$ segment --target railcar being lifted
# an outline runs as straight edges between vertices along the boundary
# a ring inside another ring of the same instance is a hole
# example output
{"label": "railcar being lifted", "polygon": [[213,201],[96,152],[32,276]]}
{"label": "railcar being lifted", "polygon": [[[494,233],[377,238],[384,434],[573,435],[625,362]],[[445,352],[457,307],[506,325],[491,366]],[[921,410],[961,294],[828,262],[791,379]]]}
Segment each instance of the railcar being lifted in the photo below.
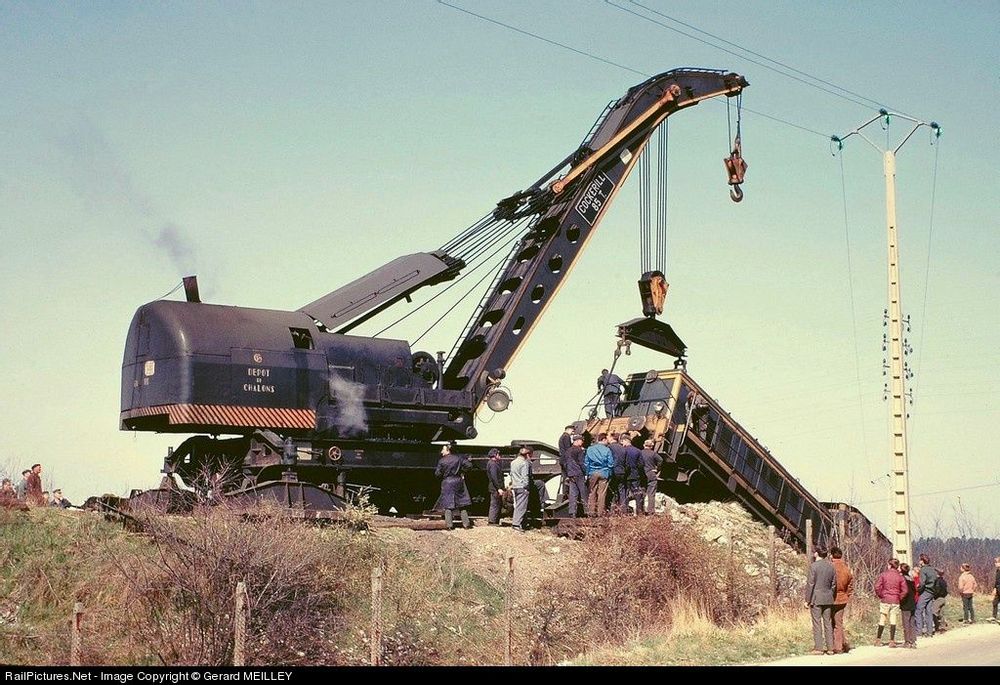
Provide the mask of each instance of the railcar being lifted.
{"label": "railcar being lifted", "polygon": [[650,437],[664,460],[658,489],[681,503],[736,500],[757,519],[772,526],[788,542],[805,550],[810,522],[814,541],[832,543],[867,537],[878,545],[889,545],[888,541],[860,511],[845,504],[820,502],[789,473],[770,452],[713,399],[687,372],[684,363],[679,363],[676,369],[629,375],[615,417],[596,418],[597,405],[591,406],[591,418],[575,423],[576,429],[586,434],[632,432],[638,445]]}

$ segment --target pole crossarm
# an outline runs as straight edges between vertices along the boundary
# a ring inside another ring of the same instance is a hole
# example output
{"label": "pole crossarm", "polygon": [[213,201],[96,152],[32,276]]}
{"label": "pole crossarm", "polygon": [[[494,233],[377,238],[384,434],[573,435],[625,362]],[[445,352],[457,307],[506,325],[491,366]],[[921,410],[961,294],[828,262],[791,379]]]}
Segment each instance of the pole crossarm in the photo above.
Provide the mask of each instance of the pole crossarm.
{"label": "pole crossarm", "polygon": [[843,136],[832,135],[830,140],[842,148],[844,142],[852,136],[857,135],[867,142],[878,151],[883,153],[888,150],[880,147],[863,133],[864,129],[877,121],[885,120],[887,126],[891,118],[903,119],[914,124],[910,130],[903,139],[891,152],[896,153],[920,127],[926,126],[933,130],[935,138],[940,138],[943,129],[937,122],[925,122],[911,117],[907,115],[882,109],[878,114]]}

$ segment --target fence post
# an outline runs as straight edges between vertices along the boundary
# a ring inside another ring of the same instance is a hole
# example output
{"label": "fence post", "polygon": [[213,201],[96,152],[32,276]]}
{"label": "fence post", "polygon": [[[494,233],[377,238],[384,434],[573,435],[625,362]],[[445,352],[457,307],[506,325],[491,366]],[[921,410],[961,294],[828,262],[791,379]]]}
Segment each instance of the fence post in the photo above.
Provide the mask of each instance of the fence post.
{"label": "fence post", "polygon": [[244,581],[239,581],[236,586],[235,597],[234,628],[233,666],[242,667],[246,665],[245,647],[246,643],[247,609],[247,593],[246,586]]}
{"label": "fence post", "polygon": [[514,558],[512,550],[507,552],[507,571],[505,585],[505,616],[506,620],[505,649],[505,665],[509,666],[513,666],[513,638],[514,588]]}
{"label": "fence post", "polygon": [[81,627],[84,610],[82,602],[74,602],[73,615],[71,623],[71,641],[70,666],[81,666],[81,650],[82,644]]}
{"label": "fence post", "polygon": [[778,596],[777,561],[777,549],[776,530],[774,525],[768,525],[770,551],[769,556],[771,594],[771,600],[776,600]]}
{"label": "fence post", "polygon": [[383,570],[380,563],[372,568],[371,583],[371,596],[370,665],[375,666],[380,666],[382,662],[382,619],[381,615]]}
{"label": "fence post", "polygon": [[813,522],[811,518],[806,520],[806,565],[808,569],[813,560],[814,543],[813,542]]}

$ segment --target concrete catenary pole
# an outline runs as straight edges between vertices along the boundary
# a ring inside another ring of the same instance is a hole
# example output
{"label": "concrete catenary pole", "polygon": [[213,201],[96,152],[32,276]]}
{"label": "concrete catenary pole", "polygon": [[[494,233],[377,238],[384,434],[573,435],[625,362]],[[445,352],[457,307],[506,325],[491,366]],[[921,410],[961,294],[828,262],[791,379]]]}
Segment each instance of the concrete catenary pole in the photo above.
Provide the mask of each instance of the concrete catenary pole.
{"label": "concrete catenary pole", "polygon": [[[898,233],[895,193],[896,154],[919,127],[929,126],[938,138],[942,130],[936,122],[926,123],[904,115],[880,110],[879,114],[842,138],[833,135],[832,140],[839,145],[852,135],[858,135],[882,154],[885,183],[888,265],[887,350],[889,354],[890,446],[892,473],[890,504],[890,527],[894,556],[901,561],[911,565],[912,553],[910,518],[906,421],[906,367],[904,359],[905,340],[903,336],[904,321],[902,316]],[[887,128],[891,118],[901,118],[913,124],[912,128],[895,148],[883,150],[864,134],[863,129],[877,121],[884,121]]]}

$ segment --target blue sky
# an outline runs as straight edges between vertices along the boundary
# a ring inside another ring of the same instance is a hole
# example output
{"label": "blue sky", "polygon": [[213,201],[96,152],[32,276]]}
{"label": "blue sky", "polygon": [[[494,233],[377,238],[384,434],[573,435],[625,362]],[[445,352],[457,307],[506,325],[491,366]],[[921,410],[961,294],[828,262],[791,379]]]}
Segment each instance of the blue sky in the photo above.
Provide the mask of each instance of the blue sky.
{"label": "blue sky", "polygon": [[[70,497],[156,485],[163,452],[180,438],[117,431],[121,354],[134,309],[170,290],[184,274],[197,273],[208,302],[292,310],[399,255],[439,247],[510,193],[526,186],[576,147],[606,103],[644,78],[427,0],[402,3],[4,3],[0,15],[0,234],[3,334],[0,464],[43,462]],[[748,77],[744,106],[792,124],[744,113],[744,153],[750,164],[743,204],[730,203],[720,160],[728,153],[726,106],[712,101],[670,118],[668,319],[688,345],[690,373],[820,498],[856,500],[878,522],[886,519],[888,416],[882,397],[882,310],[886,305],[884,202],[881,157],[855,137],[843,151],[844,176],[825,136],[849,131],[875,112],[663,28],[602,1],[489,2],[452,3],[646,74],[684,66],[732,69]],[[996,132],[999,5],[991,2],[939,3],[649,2],[646,6],[945,129],[937,149],[924,128],[900,151],[897,174],[904,311],[911,315],[915,398],[910,421],[913,511],[919,532],[965,515],[993,535],[1000,533],[997,479],[998,267]],[[553,440],[591,394],[595,376],[612,359],[614,325],[638,314],[637,191],[632,179],[507,375],[515,400],[511,410],[480,424],[480,443],[529,438]],[[465,322],[469,299],[418,347],[448,350]],[[444,310],[430,308],[391,333],[414,338]],[[618,367],[641,372],[670,362],[639,350]],[[908,131],[895,121],[889,139]]]}

